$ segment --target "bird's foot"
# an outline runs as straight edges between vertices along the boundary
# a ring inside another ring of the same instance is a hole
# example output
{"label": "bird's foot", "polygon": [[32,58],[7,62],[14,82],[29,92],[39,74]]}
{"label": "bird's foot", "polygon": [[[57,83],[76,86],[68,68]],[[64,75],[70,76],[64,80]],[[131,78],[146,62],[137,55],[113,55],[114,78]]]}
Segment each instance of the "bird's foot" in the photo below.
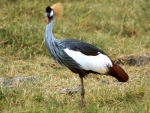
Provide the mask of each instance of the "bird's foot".
{"label": "bird's foot", "polygon": [[83,109],[85,106],[85,104],[81,102],[80,107],[80,109]]}

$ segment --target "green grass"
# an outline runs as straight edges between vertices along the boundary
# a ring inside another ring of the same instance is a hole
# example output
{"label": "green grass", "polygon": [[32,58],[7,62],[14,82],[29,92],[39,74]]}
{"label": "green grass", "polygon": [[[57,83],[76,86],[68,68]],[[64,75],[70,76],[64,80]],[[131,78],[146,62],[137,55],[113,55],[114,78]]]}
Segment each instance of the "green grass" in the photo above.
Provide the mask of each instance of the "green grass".
{"label": "green grass", "polygon": [[[58,1],[55,0],[47,1],[28,0],[25,1],[15,0],[0,1],[0,77],[8,78],[18,76],[37,76],[37,81],[33,83],[25,83],[18,86],[14,86],[13,90],[0,88],[0,112],[5,113],[21,112],[34,113],[48,112],[55,113],[55,112],[62,113],[130,113],[150,113],[150,95],[149,97],[150,89],[150,78],[147,76],[150,75],[150,63],[144,66],[132,67],[125,65],[121,66],[124,68],[131,78],[129,82],[124,84],[120,83],[113,83],[114,78],[105,76],[91,75],[84,81],[86,93],[85,96],[86,107],[81,110],[79,109],[80,99],[80,92],[76,93],[71,96],[64,94],[59,94],[59,90],[63,88],[74,88],[80,86],[80,80],[78,76],[74,74],[64,67],[61,66],[54,62],[43,43],[44,35],[47,19],[45,16],[45,9],[49,4],[50,6]],[[128,0],[124,1],[120,0],[116,1],[108,0],[96,0],[92,1],[86,0],[82,1],[66,0],[59,0],[65,5],[65,12],[61,20],[56,20],[54,25],[54,36],[60,39],[70,38],[77,39],[88,42],[102,49],[113,59],[132,54],[135,55],[145,53],[150,56],[150,20],[150,2],[147,0]],[[111,84],[106,84],[99,82],[103,79],[107,79]],[[135,76],[140,76],[137,78],[132,78]]]}

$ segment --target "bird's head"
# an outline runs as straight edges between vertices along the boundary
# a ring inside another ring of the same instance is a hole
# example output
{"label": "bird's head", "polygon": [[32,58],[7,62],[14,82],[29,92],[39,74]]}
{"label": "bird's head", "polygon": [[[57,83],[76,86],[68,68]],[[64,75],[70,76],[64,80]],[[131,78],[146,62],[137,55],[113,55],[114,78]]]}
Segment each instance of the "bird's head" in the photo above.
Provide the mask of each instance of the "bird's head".
{"label": "bird's head", "polygon": [[64,8],[62,4],[59,2],[50,7],[49,5],[46,9],[46,15],[48,18],[48,23],[50,23],[52,19],[54,19],[55,16],[57,19],[60,19],[62,16],[64,12]]}

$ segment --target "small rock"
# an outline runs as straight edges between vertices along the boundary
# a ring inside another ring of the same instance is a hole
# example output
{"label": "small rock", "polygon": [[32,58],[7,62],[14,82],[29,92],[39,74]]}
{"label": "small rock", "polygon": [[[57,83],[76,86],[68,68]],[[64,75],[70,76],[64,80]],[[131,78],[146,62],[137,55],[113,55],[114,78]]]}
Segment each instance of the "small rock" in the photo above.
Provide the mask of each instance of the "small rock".
{"label": "small rock", "polygon": [[119,81],[115,79],[116,80],[111,81],[114,83],[119,82]]}
{"label": "small rock", "polygon": [[36,76],[30,76],[26,78],[26,81],[30,82],[34,82],[36,80]]}
{"label": "small rock", "polygon": [[4,79],[2,78],[0,78],[0,85],[3,83]]}
{"label": "small rock", "polygon": [[141,54],[136,57],[132,55],[129,55],[122,58],[117,59],[115,62],[117,64],[127,64],[131,66],[136,66],[134,65],[139,66],[146,65],[149,61],[150,63],[150,57],[145,54]]}
{"label": "small rock", "polygon": [[67,88],[63,88],[58,92],[63,94],[66,93],[68,89]]}
{"label": "small rock", "polygon": [[126,58],[127,65],[128,63],[131,67],[132,66],[136,65],[137,61],[134,57],[133,55],[128,55]]}
{"label": "small rock", "polygon": [[136,59],[137,59],[137,64],[140,65],[145,65],[150,61],[150,57],[145,54],[142,54],[138,55]]}
{"label": "small rock", "polygon": [[13,87],[14,83],[16,85],[26,82],[31,82],[35,81],[36,77],[36,76],[23,77],[19,76],[17,77],[11,78],[4,80],[3,79],[2,86],[2,87],[6,87],[10,88]]}
{"label": "small rock", "polygon": [[104,79],[100,81],[102,82],[100,83],[109,83],[108,80]]}
{"label": "small rock", "polygon": [[82,87],[77,87],[77,88],[69,90],[68,89],[68,94],[71,95],[78,92],[81,88]]}
{"label": "small rock", "polygon": [[3,82],[4,79],[2,78],[0,78],[0,82]]}
{"label": "small rock", "polygon": [[64,88],[59,91],[60,94],[67,94],[71,95],[78,92],[81,88],[82,87],[78,87],[74,89],[72,89]]}

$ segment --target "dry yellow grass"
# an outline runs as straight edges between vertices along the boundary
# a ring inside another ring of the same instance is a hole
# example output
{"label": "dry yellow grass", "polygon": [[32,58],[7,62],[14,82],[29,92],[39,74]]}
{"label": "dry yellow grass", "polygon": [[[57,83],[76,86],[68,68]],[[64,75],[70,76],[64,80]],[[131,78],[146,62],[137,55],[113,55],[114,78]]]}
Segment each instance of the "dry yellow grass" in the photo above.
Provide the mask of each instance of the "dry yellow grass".
{"label": "dry yellow grass", "polygon": [[[59,65],[53,61],[49,55],[44,45],[42,45],[46,23],[45,12],[45,8],[57,2],[56,0],[51,1],[47,0],[46,1],[28,0],[24,1],[14,0],[0,1],[0,77],[5,79],[20,76],[28,77],[29,76],[36,76],[37,78],[35,82],[31,83],[25,83],[17,85],[15,83],[13,89],[5,88],[0,87],[0,112],[5,113],[21,112],[32,113],[50,112],[55,113],[91,113],[95,112],[102,113],[149,113],[150,111],[150,64],[143,66],[134,66],[122,65],[122,66],[130,76],[129,82],[125,83],[114,82],[114,78],[107,76],[96,75],[90,74],[84,81],[86,94],[85,97],[86,107],[82,110],[79,109],[80,99],[80,92],[73,94],[74,95],[60,94],[59,91],[63,88],[67,88],[72,89],[78,87],[80,84],[79,76],[74,74],[66,68]],[[150,29],[149,22],[150,14],[149,16],[150,2],[146,0],[142,0],[110,1],[112,0],[104,1],[100,1],[96,0],[92,1],[85,0],[81,1],[63,0],[62,2],[65,7],[64,15],[61,20],[55,22],[54,31],[54,36],[58,37],[59,39],[70,38],[82,40],[90,43],[102,49],[113,59],[115,59],[132,54],[136,56],[144,53],[150,56]],[[102,80],[110,83],[103,83]]]}
{"label": "dry yellow grass", "polygon": [[[11,112],[15,112],[14,108],[16,105],[19,112],[24,112],[28,111],[31,112],[35,112],[36,107],[40,105],[39,112],[48,112],[48,110],[53,111],[61,112],[63,110],[70,112],[80,112],[78,108],[80,103],[80,92],[72,95],[64,94],[59,93],[61,89],[66,88],[72,89],[78,87],[80,83],[79,77],[71,72],[67,69],[61,66],[56,64],[53,60],[48,57],[42,56],[38,56],[33,59],[25,60],[16,59],[12,60],[8,59],[2,59],[1,57],[1,62],[0,66],[2,71],[6,78],[8,77],[23,76],[34,76],[38,77],[34,83],[25,83],[18,86],[14,85],[14,91],[6,91],[6,89],[1,89],[2,92],[4,92],[4,96],[9,96],[7,97],[1,97],[1,104],[8,103],[10,105],[2,106],[3,112],[9,111]],[[85,98],[86,106],[83,111],[87,112],[87,110],[92,109],[96,112],[100,112],[101,110],[104,112],[109,111],[114,112],[119,111],[124,113],[127,112],[138,111],[138,110],[144,113],[148,113],[149,109],[150,97],[149,95],[150,91],[149,85],[150,77],[148,76],[150,72],[149,68],[150,64],[145,66],[135,67],[131,67],[126,65],[122,67],[129,73],[130,79],[128,83],[124,83],[114,82],[115,79],[110,77],[99,75],[94,75],[92,74],[88,76],[86,80],[84,80],[86,94]],[[109,83],[101,82],[104,80]],[[13,92],[14,97],[11,96]],[[10,102],[7,98],[11,100]]]}

